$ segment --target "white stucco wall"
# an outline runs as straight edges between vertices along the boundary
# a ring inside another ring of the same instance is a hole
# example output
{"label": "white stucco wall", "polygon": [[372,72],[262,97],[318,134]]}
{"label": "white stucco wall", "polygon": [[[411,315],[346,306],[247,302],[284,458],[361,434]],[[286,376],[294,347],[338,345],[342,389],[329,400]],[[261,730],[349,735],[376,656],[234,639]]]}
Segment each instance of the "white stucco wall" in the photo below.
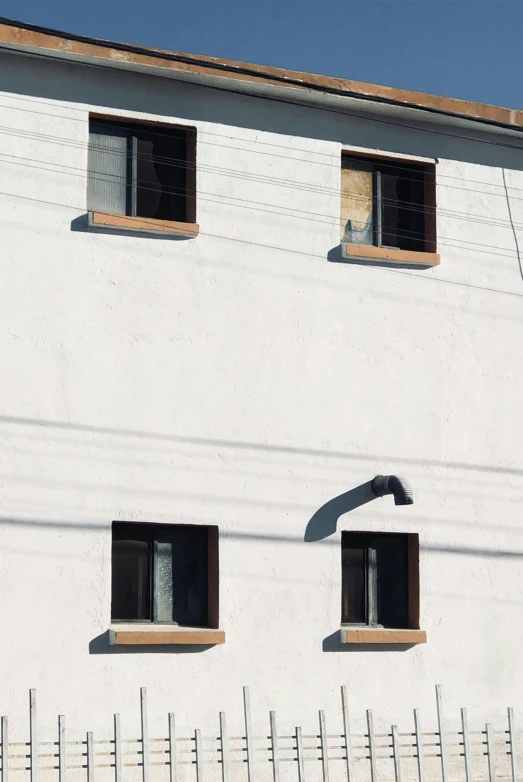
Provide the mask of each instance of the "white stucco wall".
{"label": "white stucco wall", "polygon": [[[523,158],[517,149],[462,139],[456,126],[452,137],[133,75],[2,55],[0,108],[1,360],[0,410],[0,628],[1,712],[10,714],[14,732],[25,727],[27,688],[38,687],[42,723],[60,713],[95,731],[109,728],[112,711],[137,714],[138,686],[148,686],[153,721],[175,705],[182,725],[205,724],[220,708],[240,714],[241,686],[248,683],[257,715],[276,708],[282,723],[315,720],[316,709],[338,710],[340,684],[348,684],[356,721],[371,707],[382,720],[407,720],[414,705],[433,710],[433,684],[444,684],[449,718],[468,702],[478,717],[496,716],[523,696],[521,598],[523,574],[520,509],[523,423],[520,386],[523,282],[503,182],[503,168],[510,188],[513,223],[523,225]],[[110,623],[110,525],[114,519],[219,524],[220,531],[221,624],[227,644],[197,653],[89,653]],[[83,229],[89,110],[192,124],[198,127],[198,239],[184,241],[93,233]],[[436,158],[440,268],[410,271],[328,262],[328,255],[339,243],[339,157],[342,145]],[[399,652],[323,650],[340,624],[340,531],[346,529],[419,532],[421,547],[421,625],[428,633],[427,645]],[[339,519],[336,532],[320,542],[304,542],[306,525],[322,504],[381,473],[405,473],[416,491],[414,507],[395,507],[391,498],[365,504]],[[484,141],[508,141],[491,133]]]}

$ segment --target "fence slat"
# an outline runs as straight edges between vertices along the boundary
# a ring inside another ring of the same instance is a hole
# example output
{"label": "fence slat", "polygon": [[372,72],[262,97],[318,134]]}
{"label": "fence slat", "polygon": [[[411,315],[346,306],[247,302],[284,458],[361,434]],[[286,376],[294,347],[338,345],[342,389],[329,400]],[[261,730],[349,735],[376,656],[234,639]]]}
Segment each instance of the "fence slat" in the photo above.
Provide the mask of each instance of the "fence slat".
{"label": "fence slat", "polygon": [[420,714],[419,709],[414,709],[415,740],[417,760],[418,778],[418,782],[424,782],[424,772],[423,749],[423,739]]}
{"label": "fence slat", "polygon": [[489,782],[494,782],[494,752],[492,732],[492,727],[490,723],[486,723],[486,740],[487,752],[488,768]]}
{"label": "fence slat", "polygon": [[65,715],[59,715],[58,720],[58,752],[59,782],[65,782],[66,772],[66,754],[65,731]]}
{"label": "fence slat", "polygon": [[394,764],[395,778],[395,782],[401,782],[401,775],[400,752],[399,739],[398,734],[398,730],[396,725],[392,725],[391,728],[392,740],[392,744]]}
{"label": "fence slat", "polygon": [[177,769],[176,764],[176,743],[175,720],[175,714],[171,712],[168,716],[169,756],[169,782],[176,782]]}
{"label": "fence slat", "polygon": [[8,748],[8,720],[7,716],[2,716],[1,721],[1,733],[2,755],[2,761],[1,782],[8,782],[8,755],[9,757]]}
{"label": "fence slat", "polygon": [[271,755],[273,767],[273,782],[279,782],[279,745],[277,728],[276,713],[275,711],[270,711],[270,722],[271,744]]}
{"label": "fence slat", "polygon": [[252,737],[251,715],[250,708],[250,696],[248,687],[243,688],[244,709],[245,727],[247,762],[248,782],[253,782],[254,778],[254,749]]}
{"label": "fence slat", "polygon": [[350,725],[348,701],[347,689],[345,685],[341,687],[344,734],[346,756],[346,764],[347,782],[352,782],[352,751],[351,742]]}
{"label": "fence slat", "polygon": [[87,782],[94,782],[94,761],[93,738],[93,733],[88,731],[87,736]]}
{"label": "fence slat", "polygon": [[298,775],[298,782],[305,782],[304,763],[303,752],[302,731],[301,727],[296,727],[296,747],[297,753]]}
{"label": "fence slat", "polygon": [[38,772],[38,744],[37,731],[36,708],[36,690],[31,688],[30,693],[30,776],[31,782],[37,782]]}
{"label": "fence slat", "polygon": [[510,745],[511,762],[512,782],[517,782],[518,777],[517,762],[517,736],[513,708],[509,706],[508,711],[509,737]]}
{"label": "fence slat", "polygon": [[195,732],[195,738],[196,760],[196,776],[197,782],[203,782],[203,756],[202,749],[201,730],[197,729]]}
{"label": "fence slat", "polygon": [[149,744],[148,731],[147,708],[147,692],[145,687],[140,688],[141,731],[142,755],[142,778],[143,782],[148,782],[149,776]]}
{"label": "fence slat", "polygon": [[114,752],[115,761],[114,765],[115,771],[115,782],[122,782],[122,768],[121,745],[121,736],[120,715],[115,713],[113,718],[114,728]]}
{"label": "fence slat", "polygon": [[377,764],[376,747],[374,734],[372,710],[367,710],[366,714],[367,716],[367,720],[369,744],[370,767],[371,773],[371,782],[377,782]]}
{"label": "fence slat", "polygon": [[[297,767],[299,782],[304,782],[306,764],[309,760],[316,769],[317,782],[330,782],[330,774],[336,775],[334,761],[340,761],[339,774],[342,782],[354,782],[355,763],[363,765],[369,782],[382,782],[392,774],[391,758],[394,764],[394,782],[401,782],[412,774],[416,782],[450,782],[450,778],[467,782],[475,782],[474,772],[486,782],[518,781],[518,749],[519,741],[513,708],[507,708],[508,723],[484,723],[481,732],[468,723],[467,709],[461,708],[461,726],[451,727],[445,721],[442,691],[439,685],[436,690],[438,725],[424,735],[419,710],[414,709],[414,732],[399,733],[397,725],[392,725],[390,735],[374,727],[372,710],[366,712],[366,732],[351,737],[347,688],[341,687],[343,730],[335,729],[328,735],[325,710],[318,711],[319,732],[297,728],[294,734],[279,735],[275,711],[270,711],[270,736],[265,729],[253,735],[249,688],[243,687],[245,730],[229,737],[225,712],[220,712],[219,737],[213,732],[207,740],[199,730],[192,734],[192,739],[176,735],[174,713],[168,714],[168,738],[162,729],[163,738],[149,738],[146,688],[140,688],[141,732],[134,733],[135,738],[121,740],[120,715],[114,714],[114,739],[102,738],[94,742],[92,733],[87,733],[87,741],[72,741],[63,715],[58,716],[58,737],[51,725],[51,739],[39,742],[36,703],[35,690],[30,689],[29,740],[8,744],[8,718],[3,716],[0,721],[0,782],[12,782],[19,771],[25,770],[26,782],[45,782],[43,775],[56,768],[55,782],[72,782],[73,769],[87,768],[87,782],[94,782],[100,768],[114,768],[114,782],[123,782],[127,766],[133,766],[139,782],[153,782],[158,770],[153,766],[164,766],[165,782],[180,782],[180,763],[195,766],[196,782],[202,782],[212,769],[206,765],[221,762],[221,782],[230,782],[234,763],[244,763],[247,767],[247,782],[261,781],[263,773],[261,760],[272,762],[272,782],[279,782],[286,769],[282,763]],[[287,742],[296,738],[295,755]],[[417,759],[417,766],[405,762],[404,758]],[[504,755],[510,755],[510,772],[507,759],[503,762]],[[110,781],[113,771],[104,772]],[[461,754],[465,769],[461,770]],[[371,768],[366,770],[367,757]],[[142,765],[142,779],[138,769]]]}
{"label": "fence slat", "polygon": [[467,712],[466,708],[461,708],[461,716],[463,740],[463,750],[465,770],[465,778],[466,782],[471,782],[472,778],[471,758],[470,753],[470,747]]}
{"label": "fence slat", "polygon": [[438,729],[440,746],[441,758],[442,782],[447,782],[448,778],[448,770],[446,744],[444,730],[444,723],[442,699],[442,692],[441,685],[436,685],[436,699],[437,707]]}
{"label": "fence slat", "polygon": [[326,727],[325,712],[320,709],[319,714],[320,740],[323,778],[323,782],[329,782],[328,752],[328,744]]}
{"label": "fence slat", "polygon": [[226,716],[225,712],[220,712],[219,716],[220,722],[220,744],[221,752],[222,774],[222,782],[228,782],[229,772],[229,746],[226,721]]}

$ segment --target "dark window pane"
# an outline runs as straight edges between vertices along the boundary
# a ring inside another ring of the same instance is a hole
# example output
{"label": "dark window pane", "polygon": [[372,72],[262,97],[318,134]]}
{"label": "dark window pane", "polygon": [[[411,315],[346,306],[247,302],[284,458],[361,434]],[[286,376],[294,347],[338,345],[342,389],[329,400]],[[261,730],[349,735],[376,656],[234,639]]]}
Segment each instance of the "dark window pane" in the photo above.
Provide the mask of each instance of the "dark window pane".
{"label": "dark window pane", "polygon": [[160,622],[174,622],[184,626],[207,626],[209,621],[208,603],[209,531],[207,527],[176,525],[136,524],[114,522],[113,527],[112,566],[112,618],[118,620],[140,620]]}
{"label": "dark window pane", "polygon": [[[161,527],[158,531],[158,555],[156,567],[156,606],[159,621],[173,621],[183,626],[206,626],[208,622],[208,531],[206,527],[191,526]],[[168,584],[171,577],[172,583]]]}
{"label": "dark window pane", "polygon": [[378,623],[384,627],[399,628],[404,628],[408,626],[408,580],[407,557],[407,537],[403,535],[378,535],[373,538],[373,545],[377,553],[378,609]]}
{"label": "dark window pane", "polygon": [[342,532],[342,622],[357,624],[374,624],[385,627],[402,628],[409,626],[408,603],[408,536],[403,534]]}
{"label": "dark window pane", "polygon": [[353,545],[349,544],[345,545],[342,537],[342,623],[366,623],[366,553],[363,545]]}
{"label": "dark window pane", "polygon": [[381,175],[382,223],[382,246],[393,247],[409,251],[424,251],[425,247],[424,233],[425,229],[424,210],[424,176],[423,171],[406,168],[380,167]]}
{"label": "dark window pane", "polygon": [[135,533],[132,529],[133,525],[115,525],[126,529],[113,530],[112,557],[112,618],[119,620],[151,620],[150,579],[150,544],[144,537],[139,535],[139,530]]}
{"label": "dark window pane", "polygon": [[180,221],[186,221],[186,133],[180,129],[170,133],[141,131],[136,133],[136,148],[137,152],[136,169],[137,178],[136,205],[136,216],[147,218]]}

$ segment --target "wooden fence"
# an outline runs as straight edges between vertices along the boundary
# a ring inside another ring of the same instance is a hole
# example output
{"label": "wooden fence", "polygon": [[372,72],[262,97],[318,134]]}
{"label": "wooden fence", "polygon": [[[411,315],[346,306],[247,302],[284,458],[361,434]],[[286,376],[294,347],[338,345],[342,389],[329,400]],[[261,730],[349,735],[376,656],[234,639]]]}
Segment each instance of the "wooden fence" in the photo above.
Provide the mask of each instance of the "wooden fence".
{"label": "wooden fence", "polygon": [[328,733],[325,712],[319,710],[317,731],[304,733],[300,727],[284,732],[279,731],[275,712],[270,712],[267,729],[262,736],[253,734],[248,687],[243,690],[243,735],[228,735],[226,713],[220,712],[218,735],[204,736],[198,728],[190,735],[178,735],[174,712],[167,715],[165,736],[156,739],[149,735],[146,688],[140,690],[141,736],[133,738],[122,738],[120,715],[114,714],[114,729],[110,737],[95,739],[92,732],[87,732],[84,740],[72,741],[67,738],[66,718],[59,715],[55,740],[41,741],[37,731],[36,701],[35,690],[29,692],[29,742],[9,742],[8,717],[1,717],[1,755],[0,782],[20,780],[22,775],[30,782],[136,782],[234,782],[335,782],[379,782],[386,779],[402,782],[412,779],[416,782],[462,782],[507,780],[518,782],[518,738],[512,709],[508,707],[506,725],[495,728],[490,722],[469,730],[467,711],[462,708],[459,729],[445,730],[441,688],[436,686],[437,731],[424,732],[419,711],[414,709],[411,727],[400,730],[393,724],[387,732],[375,732],[372,710],[366,711],[366,732],[351,733],[347,689],[341,687],[340,731]]}

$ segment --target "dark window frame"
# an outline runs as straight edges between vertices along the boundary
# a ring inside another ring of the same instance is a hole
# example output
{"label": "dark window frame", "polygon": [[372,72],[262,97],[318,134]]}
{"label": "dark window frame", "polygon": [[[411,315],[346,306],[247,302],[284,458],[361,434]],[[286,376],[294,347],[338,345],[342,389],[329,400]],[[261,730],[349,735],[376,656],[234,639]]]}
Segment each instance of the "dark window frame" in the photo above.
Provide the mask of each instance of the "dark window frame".
{"label": "dark window frame", "polygon": [[[112,548],[116,539],[127,539],[127,535],[132,536],[133,526],[136,530],[134,539],[148,542],[147,558],[149,571],[147,589],[148,610],[151,618],[117,618],[113,617],[114,605],[115,561],[114,552],[111,557],[111,624],[143,624],[147,625],[162,624],[185,627],[201,627],[211,629],[219,629],[219,531],[217,526],[211,525],[172,524],[132,521],[113,521],[111,530]],[[155,570],[157,566],[157,544],[162,532],[175,529],[206,530],[206,593],[201,596],[205,599],[206,617],[204,622],[187,624],[157,618],[157,597],[155,593]]]}
{"label": "dark window frame", "polygon": [[[185,137],[185,220],[178,220],[167,218],[175,222],[193,224],[197,223],[196,196],[196,178],[197,130],[194,126],[164,123],[147,120],[143,120],[96,113],[89,113],[89,129],[94,124],[122,130],[129,132],[128,143],[126,173],[126,207],[125,216],[140,217],[136,212],[136,150],[133,146],[132,138],[137,138],[140,133],[147,135],[156,133],[167,136],[172,134],[173,138],[178,134],[183,133]],[[153,220],[162,218],[145,218]]]}
{"label": "dark window frame", "polygon": [[[343,626],[380,628],[385,626],[395,629],[419,629],[420,625],[419,542],[419,534],[412,533],[343,531],[341,539],[342,590],[341,599],[341,622]],[[376,543],[388,539],[405,542],[405,567],[404,622],[395,625],[381,624],[379,620],[377,582],[379,575],[376,560]],[[364,585],[365,621],[348,621],[349,607],[348,593],[350,580],[345,551],[354,550],[361,547],[365,548],[364,559],[365,581]]]}
{"label": "dark window frame", "polygon": [[412,171],[421,175],[423,187],[423,204],[411,208],[423,210],[423,236],[420,242],[423,246],[418,252],[437,253],[436,193],[436,164],[423,161],[414,161],[410,159],[355,151],[343,150],[341,157],[342,167],[344,161],[354,160],[355,162],[366,163],[373,166],[373,242],[371,246],[386,249],[397,249],[410,251],[406,248],[399,248],[395,245],[382,244],[381,237],[382,231],[380,201],[381,196],[379,184],[383,170],[397,168],[398,176],[408,177],[408,172]]}

